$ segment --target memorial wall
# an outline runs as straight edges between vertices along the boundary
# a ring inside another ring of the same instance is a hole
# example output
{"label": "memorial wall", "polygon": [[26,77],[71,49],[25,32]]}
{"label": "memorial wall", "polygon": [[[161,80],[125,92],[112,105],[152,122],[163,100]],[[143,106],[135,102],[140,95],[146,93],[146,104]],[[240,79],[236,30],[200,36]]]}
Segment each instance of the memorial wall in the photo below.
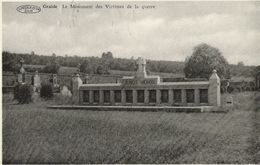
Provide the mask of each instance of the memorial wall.
{"label": "memorial wall", "polygon": [[209,81],[180,82],[160,82],[160,76],[151,76],[146,74],[146,68],[145,70],[146,63],[144,59],[138,57],[138,69],[135,76],[126,76],[116,83],[90,84],[83,84],[78,74],[73,80],[73,97],[74,101],[82,105],[119,105],[140,106],[144,105],[149,106],[215,106],[220,106],[220,81],[218,76],[215,70],[213,72],[209,80]]}

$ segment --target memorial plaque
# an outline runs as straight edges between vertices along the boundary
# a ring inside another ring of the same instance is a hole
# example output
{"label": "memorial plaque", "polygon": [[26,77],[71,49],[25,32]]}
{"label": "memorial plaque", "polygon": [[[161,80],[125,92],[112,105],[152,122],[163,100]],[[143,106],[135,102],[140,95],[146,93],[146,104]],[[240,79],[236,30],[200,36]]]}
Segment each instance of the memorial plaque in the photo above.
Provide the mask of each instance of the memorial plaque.
{"label": "memorial plaque", "polygon": [[126,102],[128,103],[132,103],[133,101],[133,91],[131,90],[127,90],[125,91],[126,97]]}
{"label": "memorial plaque", "polygon": [[89,102],[89,90],[84,90],[83,93],[83,102]]}
{"label": "memorial plaque", "polygon": [[200,103],[208,103],[208,89],[201,89],[199,90],[200,92]]}
{"label": "memorial plaque", "polygon": [[140,103],[144,103],[144,90],[137,90],[137,102]]}
{"label": "memorial plaque", "polygon": [[194,103],[194,89],[187,89],[186,91],[187,103]]}
{"label": "memorial plaque", "polygon": [[234,102],[233,104],[233,99],[232,95],[229,94],[226,98],[226,105],[229,106],[233,106]]}
{"label": "memorial plaque", "polygon": [[169,94],[168,90],[161,90],[161,102],[164,103],[168,103]]}
{"label": "memorial plaque", "polygon": [[105,103],[109,103],[110,101],[110,91],[108,90],[104,90],[104,101]]}
{"label": "memorial plaque", "polygon": [[95,102],[93,103],[98,103],[99,101],[99,91],[98,90],[94,90],[93,93],[94,97],[93,101]]}
{"label": "memorial plaque", "polygon": [[120,103],[121,101],[121,90],[116,90],[114,91],[114,95],[115,99],[114,97],[115,103]]}
{"label": "memorial plaque", "polygon": [[149,103],[155,103],[156,101],[156,90],[149,90]]}
{"label": "memorial plaque", "polygon": [[173,89],[174,97],[174,102],[177,103],[181,103],[182,99],[181,98],[181,89],[175,89],[174,91]]}

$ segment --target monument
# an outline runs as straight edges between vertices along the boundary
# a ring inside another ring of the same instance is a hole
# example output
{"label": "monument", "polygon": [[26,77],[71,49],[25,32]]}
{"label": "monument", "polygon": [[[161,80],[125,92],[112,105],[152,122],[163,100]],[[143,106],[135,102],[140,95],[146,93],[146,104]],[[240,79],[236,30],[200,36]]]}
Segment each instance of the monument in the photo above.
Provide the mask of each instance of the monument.
{"label": "monument", "polygon": [[53,74],[52,77],[51,81],[53,86],[53,92],[57,93],[60,92],[60,87],[58,83],[57,74]]}
{"label": "monument", "polygon": [[23,67],[24,60],[22,59],[20,59],[19,64],[20,62],[20,67],[18,75],[18,82],[21,83],[25,83],[25,69]]}
{"label": "monument", "polygon": [[218,76],[216,70],[214,70],[209,80],[198,81],[180,82],[160,82],[160,77],[155,75],[147,75],[146,70],[146,61],[141,58],[137,59],[138,68],[136,72],[135,76],[126,76],[122,77],[120,81],[116,83],[92,84],[83,84],[78,74],[73,78],[73,87],[72,91],[73,95],[73,100],[77,103],[83,105],[111,105],[115,106],[119,105],[138,106],[184,106],[220,106],[220,81]]}
{"label": "monument", "polygon": [[41,87],[41,82],[39,74],[38,76],[38,71],[36,71],[34,76],[33,77],[33,82],[34,90],[35,92],[39,92]]}
{"label": "monument", "polygon": [[67,86],[63,86],[61,91],[61,95],[64,96],[66,96],[71,97],[72,95],[70,91]]}

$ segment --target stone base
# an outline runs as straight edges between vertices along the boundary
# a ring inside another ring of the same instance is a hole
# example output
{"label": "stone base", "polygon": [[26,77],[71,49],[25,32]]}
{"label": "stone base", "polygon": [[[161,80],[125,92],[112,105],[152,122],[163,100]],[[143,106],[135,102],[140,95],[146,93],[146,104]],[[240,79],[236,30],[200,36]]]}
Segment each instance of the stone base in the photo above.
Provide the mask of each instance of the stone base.
{"label": "stone base", "polygon": [[207,112],[226,113],[227,111],[216,109],[216,107],[212,106],[203,106],[185,107],[179,107],[161,106],[49,106],[46,108],[51,109],[72,110],[83,110],[102,111],[141,111],[154,112],[158,111],[175,112],[196,113],[205,112]]}

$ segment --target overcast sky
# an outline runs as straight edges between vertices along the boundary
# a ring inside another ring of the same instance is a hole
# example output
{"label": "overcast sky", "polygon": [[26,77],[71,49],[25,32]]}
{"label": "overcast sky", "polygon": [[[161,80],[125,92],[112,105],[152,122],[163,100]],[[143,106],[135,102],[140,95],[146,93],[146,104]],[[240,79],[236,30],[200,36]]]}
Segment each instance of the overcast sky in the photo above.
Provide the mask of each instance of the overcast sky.
{"label": "overcast sky", "polygon": [[260,65],[260,2],[152,2],[133,2],[129,3],[111,2],[107,3],[103,2],[76,2],[81,5],[112,4],[120,5],[135,4],[141,7],[144,5],[154,5],[156,9],[81,9],[77,10],[69,9],[62,9],[60,5],[69,3],[55,3],[47,2],[43,4],[56,4],[59,9],[42,9],[43,3],[30,3],[41,7],[42,11],[36,14],[23,14],[16,11],[17,7],[25,3],[10,3],[5,2],[3,5],[3,50],[20,53],[29,53],[33,50],[36,54],[49,55],[53,53],[60,55],[101,56],[102,52],[111,51],[115,57],[121,57],[125,58],[136,57],[142,57],[147,59],[179,61],[184,61],[187,56],[191,55],[193,47],[201,43],[206,43],[219,49],[230,64],[231,63],[235,64],[241,60],[247,65]]}

